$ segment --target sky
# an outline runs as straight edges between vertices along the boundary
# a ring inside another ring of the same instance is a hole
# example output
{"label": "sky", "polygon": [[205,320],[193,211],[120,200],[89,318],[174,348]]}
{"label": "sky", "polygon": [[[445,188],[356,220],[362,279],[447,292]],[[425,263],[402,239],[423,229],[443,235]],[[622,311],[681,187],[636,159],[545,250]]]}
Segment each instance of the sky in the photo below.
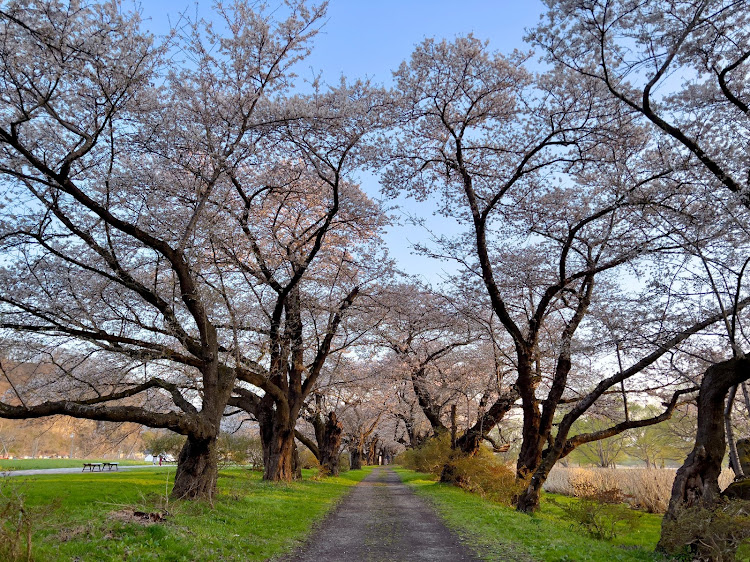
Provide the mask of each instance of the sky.
{"label": "sky", "polygon": [[[298,71],[300,78],[310,78],[320,72],[325,82],[336,84],[342,74],[349,79],[368,78],[375,83],[391,85],[392,71],[410,56],[414,46],[426,38],[451,38],[471,33],[483,40],[488,40],[491,49],[510,54],[514,49],[527,50],[528,46],[523,41],[525,30],[537,24],[544,7],[540,0],[465,0],[460,4],[455,0],[330,0],[325,25],[314,40],[312,53],[301,65]],[[411,244],[430,240],[426,230],[405,223],[390,228],[385,238],[390,253],[402,270],[431,282],[438,282],[445,272],[453,271],[452,265],[414,254],[411,249]],[[197,4],[183,0],[166,0],[158,2],[145,3],[141,6],[147,27],[157,34],[165,33],[181,12],[210,17],[210,2],[204,1]],[[432,216],[432,206],[427,203],[419,204],[411,200],[400,199],[395,202],[401,209],[394,212],[397,216],[416,215],[425,218],[430,229],[437,232],[456,232],[461,228],[449,220]],[[373,198],[381,197],[376,175],[362,174],[360,178],[363,189]],[[268,0],[269,7],[274,5],[274,0]]]}

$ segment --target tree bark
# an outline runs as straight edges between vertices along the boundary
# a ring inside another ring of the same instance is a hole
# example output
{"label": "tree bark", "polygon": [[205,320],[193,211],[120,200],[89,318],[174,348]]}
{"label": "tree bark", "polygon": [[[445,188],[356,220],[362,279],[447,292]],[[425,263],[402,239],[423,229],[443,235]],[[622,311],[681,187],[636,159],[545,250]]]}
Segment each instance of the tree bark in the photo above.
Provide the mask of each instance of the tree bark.
{"label": "tree bark", "polygon": [[548,453],[531,476],[527,487],[518,497],[516,501],[516,509],[521,512],[528,513],[532,513],[539,509],[541,492],[543,485],[548,477],[550,472],[554,465],[561,457],[561,453],[556,446],[552,448]]}
{"label": "tree bark", "polygon": [[[320,456],[319,460],[323,471],[328,475],[335,476],[339,476],[339,451],[342,439],[343,427],[341,423],[337,418],[335,412],[330,412],[325,423],[321,423],[321,434],[318,440],[318,447],[320,452]],[[318,433],[316,428],[316,434]]]}
{"label": "tree bark", "polygon": [[263,441],[264,467],[263,479],[271,481],[292,481],[296,476],[297,471],[295,467],[294,454],[294,436],[293,431],[285,430],[279,430],[270,435],[267,439]]}
{"label": "tree bark", "polygon": [[361,447],[356,446],[350,450],[350,466],[352,470],[357,470],[362,468],[363,451]]}
{"label": "tree bark", "polygon": [[[678,471],[673,486],[669,506],[662,525],[662,529],[676,521],[680,509],[696,506],[711,508],[715,505],[720,495],[718,477],[721,471],[721,465],[726,449],[724,425],[724,402],[730,388],[745,381],[750,378],[750,359],[744,357],[731,359],[712,366],[705,372],[698,396],[698,414],[696,438],[694,448]],[[664,548],[661,540],[657,548]]]}
{"label": "tree bark", "polygon": [[518,478],[522,480],[537,469],[542,458],[542,452],[548,438],[542,431],[542,416],[539,406],[539,401],[536,397],[536,391],[540,377],[533,371],[531,355],[518,352],[518,375],[517,384],[522,401],[523,419],[521,447],[517,461],[516,469]]}
{"label": "tree bark", "polygon": [[724,412],[724,417],[725,431],[729,452],[729,464],[734,472],[736,477],[740,477],[744,476],[743,470],[740,463],[732,424],[732,411],[735,398],[738,387],[735,385],[730,388],[726,401]]}
{"label": "tree bark", "polygon": [[296,450],[294,429],[288,421],[288,416],[281,416],[277,410],[270,411],[264,410],[259,417],[260,434],[263,451],[264,471],[262,480],[275,481],[291,481],[298,477],[299,468],[295,462],[295,456]]}
{"label": "tree bark", "polygon": [[179,456],[175,480],[171,495],[176,498],[185,499],[210,499],[215,492],[218,473],[217,436],[201,439],[188,436]]}

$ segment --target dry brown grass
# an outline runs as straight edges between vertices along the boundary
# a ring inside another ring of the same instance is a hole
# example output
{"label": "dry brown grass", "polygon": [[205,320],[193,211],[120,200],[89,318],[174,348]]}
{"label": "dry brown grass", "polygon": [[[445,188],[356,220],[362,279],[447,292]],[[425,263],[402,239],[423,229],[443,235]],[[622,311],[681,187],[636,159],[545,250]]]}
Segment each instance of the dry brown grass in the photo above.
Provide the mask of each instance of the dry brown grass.
{"label": "dry brown grass", "polygon": [[[544,487],[547,491],[575,497],[584,497],[603,490],[619,489],[629,504],[652,513],[664,513],[667,508],[676,470],[672,469],[619,468],[615,469],[589,468],[567,468],[557,465],[551,472]],[[734,473],[728,469],[724,469],[719,479],[719,483],[722,490],[728,486],[734,478]]]}

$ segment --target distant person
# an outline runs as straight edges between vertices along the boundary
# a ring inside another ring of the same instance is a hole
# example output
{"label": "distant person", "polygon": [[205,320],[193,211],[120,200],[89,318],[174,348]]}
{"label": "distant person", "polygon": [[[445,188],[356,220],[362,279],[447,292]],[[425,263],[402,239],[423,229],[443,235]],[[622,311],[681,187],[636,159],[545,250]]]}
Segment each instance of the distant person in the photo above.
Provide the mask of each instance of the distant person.
{"label": "distant person", "polygon": [[153,455],[152,458],[152,464],[155,465],[156,465],[157,461],[156,455]]}
{"label": "distant person", "polygon": [[163,459],[162,455],[159,455],[159,466],[162,466]]}

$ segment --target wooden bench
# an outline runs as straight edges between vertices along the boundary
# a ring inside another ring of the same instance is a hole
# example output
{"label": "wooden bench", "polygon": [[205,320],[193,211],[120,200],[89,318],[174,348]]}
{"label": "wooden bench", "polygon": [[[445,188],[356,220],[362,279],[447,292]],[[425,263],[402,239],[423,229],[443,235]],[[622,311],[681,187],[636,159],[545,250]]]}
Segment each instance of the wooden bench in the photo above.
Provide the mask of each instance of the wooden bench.
{"label": "wooden bench", "polygon": [[104,462],[103,465],[103,469],[111,470],[115,470],[116,472],[118,469],[119,463],[115,462]]}
{"label": "wooden bench", "polygon": [[103,464],[101,463],[83,463],[83,470],[81,471],[85,471],[87,468],[92,472],[98,469],[98,471],[102,471],[103,469]]}

